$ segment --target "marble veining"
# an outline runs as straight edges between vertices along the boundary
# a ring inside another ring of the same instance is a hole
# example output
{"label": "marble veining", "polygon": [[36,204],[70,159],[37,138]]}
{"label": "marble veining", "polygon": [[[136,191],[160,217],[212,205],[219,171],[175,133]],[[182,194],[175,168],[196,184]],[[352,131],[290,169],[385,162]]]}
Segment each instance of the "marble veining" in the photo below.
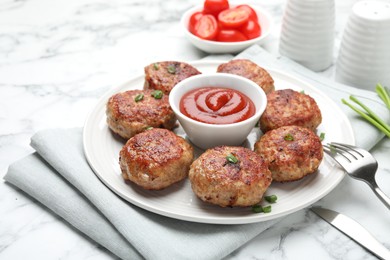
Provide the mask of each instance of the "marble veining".
{"label": "marble veining", "polygon": [[[167,0],[163,1],[124,0],[106,1],[99,0],[63,1],[35,0],[3,0],[0,4],[0,178],[5,175],[9,165],[33,151],[29,144],[31,136],[37,131],[44,128],[82,126],[86,117],[97,101],[107,90],[125,82],[135,76],[141,74],[144,66],[156,60],[176,60],[189,61],[204,58],[207,54],[198,50],[187,42],[179,26],[179,20],[182,13],[200,1]],[[114,255],[85,236],[29,196],[1,180],[0,185],[0,259],[117,259]],[[320,219],[307,208],[285,217],[278,225],[272,227],[230,255],[225,259],[376,259],[347,237]],[[390,248],[390,223],[389,212],[376,198],[368,187],[346,177],[336,189],[318,203],[345,213],[354,218],[369,229],[386,247]],[[273,14],[275,25],[271,36],[263,47],[272,52],[277,52],[285,0],[267,1],[252,1],[247,2],[261,5]],[[388,159],[390,144],[389,139],[385,139],[372,150],[379,162],[377,181],[385,193],[390,193],[390,165]],[[354,0],[336,1],[335,58],[337,54],[343,29]],[[332,78],[333,67],[322,73]]]}

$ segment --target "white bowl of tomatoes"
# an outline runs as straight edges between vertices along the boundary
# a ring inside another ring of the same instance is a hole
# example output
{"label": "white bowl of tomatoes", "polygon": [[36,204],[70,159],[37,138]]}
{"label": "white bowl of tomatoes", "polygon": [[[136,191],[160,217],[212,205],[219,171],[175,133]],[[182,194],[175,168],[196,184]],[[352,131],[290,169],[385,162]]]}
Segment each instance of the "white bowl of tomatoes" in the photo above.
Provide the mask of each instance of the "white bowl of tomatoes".
{"label": "white bowl of tomatoes", "polygon": [[182,15],[181,22],[186,36],[193,45],[202,50],[209,53],[236,53],[245,49],[254,44],[261,44],[269,35],[273,24],[271,15],[265,10],[258,6],[244,4],[236,5],[229,4],[228,0],[205,0],[204,5],[191,8]]}

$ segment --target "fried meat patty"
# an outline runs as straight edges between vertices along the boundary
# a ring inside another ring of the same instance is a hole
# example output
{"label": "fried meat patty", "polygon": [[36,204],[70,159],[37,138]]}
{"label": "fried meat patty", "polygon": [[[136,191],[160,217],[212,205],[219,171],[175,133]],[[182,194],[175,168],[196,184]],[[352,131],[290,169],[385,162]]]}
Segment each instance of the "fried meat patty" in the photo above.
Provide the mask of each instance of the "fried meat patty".
{"label": "fried meat patty", "polygon": [[274,81],[270,74],[266,70],[259,66],[255,63],[249,60],[245,59],[235,59],[226,63],[220,64],[217,69],[217,72],[229,73],[245,77],[253,81],[263,89],[266,94],[269,93],[275,89],[274,85]]}
{"label": "fried meat patty", "polygon": [[185,79],[192,76],[196,75],[201,74],[196,68],[189,64],[183,62],[173,61],[163,61],[161,62],[156,62],[149,65],[144,68],[145,74],[145,80],[144,89],[154,89],[163,91],[165,94],[169,94],[172,89],[176,84]]}
{"label": "fried meat patty", "polygon": [[[193,191],[201,200],[224,207],[229,206],[249,206],[260,202],[265,192],[271,183],[271,173],[267,167],[267,165],[262,158],[252,151],[243,147],[219,146],[206,151],[192,163],[189,173],[189,177]],[[233,155],[238,161],[234,163],[228,161],[227,156]]]}
{"label": "fried meat patty", "polygon": [[308,95],[289,89],[281,89],[267,94],[267,106],[260,119],[260,129],[264,133],[270,130],[289,125],[298,125],[315,131],[322,120],[321,112],[315,100]]}
{"label": "fried meat patty", "polygon": [[149,127],[173,129],[176,121],[176,117],[169,104],[168,95],[164,95],[160,98],[156,98],[152,96],[153,90],[132,90],[115,94],[110,97],[106,106],[107,123],[111,130],[127,140],[136,134],[143,131]]}
{"label": "fried meat patty", "polygon": [[312,131],[306,128],[298,126],[285,126],[267,132],[254,144],[254,151],[263,159],[268,163],[272,176],[273,181],[282,182],[288,182],[298,180],[312,173],[316,172],[323,158],[323,149],[320,138]]}
{"label": "fried meat patty", "polygon": [[165,188],[174,183],[178,182],[187,177],[190,166],[193,160],[193,149],[191,145],[171,131],[159,128],[154,128],[140,133],[129,139],[121,150],[119,160],[122,176],[125,180],[129,180],[146,189],[153,190],[157,190]]}

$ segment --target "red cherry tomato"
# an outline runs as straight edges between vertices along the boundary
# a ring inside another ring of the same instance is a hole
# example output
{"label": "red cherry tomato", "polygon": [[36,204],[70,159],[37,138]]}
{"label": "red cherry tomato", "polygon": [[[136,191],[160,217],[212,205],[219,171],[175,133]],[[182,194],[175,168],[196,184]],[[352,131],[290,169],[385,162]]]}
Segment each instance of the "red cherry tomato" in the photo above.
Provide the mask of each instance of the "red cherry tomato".
{"label": "red cherry tomato", "polygon": [[249,16],[249,19],[252,20],[259,22],[258,21],[258,17],[256,11],[251,7],[249,5],[243,4],[244,5],[239,5],[235,8],[240,9],[242,9],[248,12]]}
{"label": "red cherry tomato", "polygon": [[258,22],[256,22],[253,20],[249,20],[246,24],[242,25],[239,29],[239,31],[243,33],[248,39],[252,39],[260,36],[261,34],[261,28]]}
{"label": "red cherry tomato", "polygon": [[202,15],[194,27],[194,34],[199,37],[206,40],[214,40],[218,32],[218,27],[216,18],[212,15],[206,14],[207,15]]}
{"label": "red cherry tomato", "polygon": [[195,12],[195,13],[191,15],[189,22],[189,26],[188,28],[190,32],[194,34],[195,32],[194,30],[195,26],[200,19],[203,15],[203,13],[199,11],[200,12]]}
{"label": "red cherry tomato", "polygon": [[217,18],[219,13],[224,10],[229,8],[229,4],[228,0],[205,0],[204,5],[203,12],[206,14],[210,14],[215,16],[215,18]]}
{"label": "red cherry tomato", "polygon": [[237,30],[233,29],[222,29],[218,32],[217,37],[217,41],[226,42],[235,42],[248,40],[244,34]]}
{"label": "red cherry tomato", "polygon": [[249,15],[247,11],[243,9],[231,8],[233,9],[227,9],[219,13],[218,18],[219,22],[221,23],[223,27],[228,28],[235,28],[239,27],[247,22],[249,18]]}

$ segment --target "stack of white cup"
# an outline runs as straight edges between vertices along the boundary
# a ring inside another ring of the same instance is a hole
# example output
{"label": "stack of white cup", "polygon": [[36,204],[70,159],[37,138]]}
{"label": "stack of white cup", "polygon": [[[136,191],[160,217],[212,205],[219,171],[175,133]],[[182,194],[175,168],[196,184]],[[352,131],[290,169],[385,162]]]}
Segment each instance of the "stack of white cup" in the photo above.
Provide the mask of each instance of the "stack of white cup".
{"label": "stack of white cup", "polygon": [[294,60],[308,68],[314,71],[321,71],[326,69],[332,65],[333,60],[335,21],[335,5],[334,0],[288,0],[283,18],[280,40],[279,53]]}
{"label": "stack of white cup", "polygon": [[387,1],[374,0],[376,1],[361,1],[356,3],[353,7],[342,37],[338,59],[336,63],[336,68],[335,79],[340,82],[365,89],[373,90],[378,82],[384,85],[390,86],[390,3]]}

